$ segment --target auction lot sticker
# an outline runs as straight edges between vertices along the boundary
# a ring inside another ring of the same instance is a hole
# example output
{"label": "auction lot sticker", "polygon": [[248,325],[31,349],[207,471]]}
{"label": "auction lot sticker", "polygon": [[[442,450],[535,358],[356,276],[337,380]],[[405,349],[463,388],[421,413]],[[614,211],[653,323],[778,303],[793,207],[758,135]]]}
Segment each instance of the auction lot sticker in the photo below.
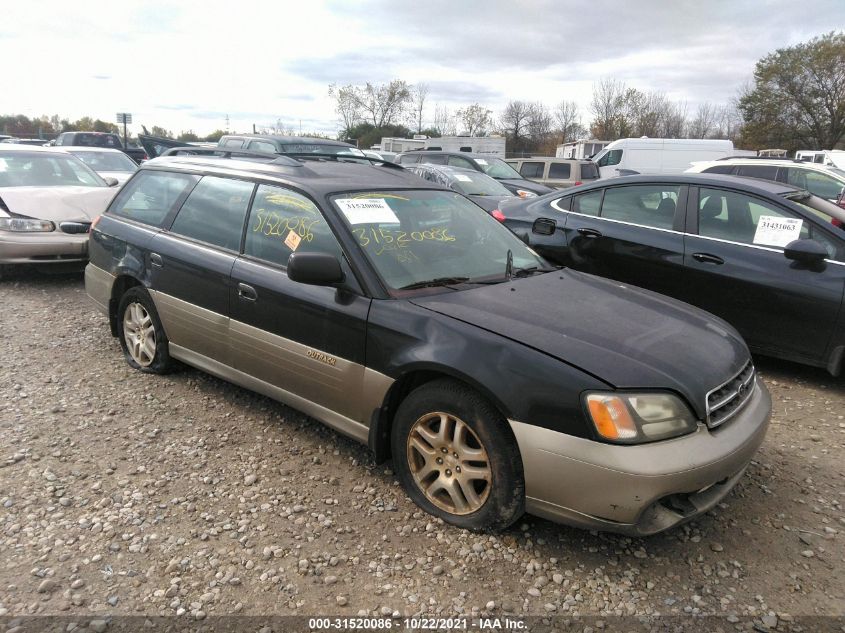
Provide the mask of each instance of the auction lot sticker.
{"label": "auction lot sticker", "polygon": [[793,241],[799,239],[803,221],[802,219],[786,218],[775,216],[760,216],[752,243],[757,244],[784,247]]}
{"label": "auction lot sticker", "polygon": [[335,199],[335,202],[352,225],[359,224],[399,223],[399,220],[384,198],[360,199],[355,199]]}

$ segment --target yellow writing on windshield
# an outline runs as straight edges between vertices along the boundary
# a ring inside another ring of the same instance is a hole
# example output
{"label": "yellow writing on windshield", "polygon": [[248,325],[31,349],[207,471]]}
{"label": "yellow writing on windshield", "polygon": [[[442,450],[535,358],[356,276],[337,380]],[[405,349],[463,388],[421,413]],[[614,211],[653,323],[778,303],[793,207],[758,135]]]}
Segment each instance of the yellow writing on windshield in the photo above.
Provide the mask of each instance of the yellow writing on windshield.
{"label": "yellow writing on windshield", "polygon": [[405,248],[414,242],[456,242],[455,236],[449,234],[449,227],[434,227],[434,228],[422,231],[407,231],[398,229],[372,228],[356,228],[352,230],[356,236],[360,245],[377,255],[392,250]]}

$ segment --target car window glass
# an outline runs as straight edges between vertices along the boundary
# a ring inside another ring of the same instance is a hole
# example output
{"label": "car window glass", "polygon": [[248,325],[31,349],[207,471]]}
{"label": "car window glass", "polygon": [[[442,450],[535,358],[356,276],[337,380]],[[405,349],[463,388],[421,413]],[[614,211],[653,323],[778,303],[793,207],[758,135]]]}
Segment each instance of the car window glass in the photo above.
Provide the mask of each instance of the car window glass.
{"label": "car window glass", "polygon": [[224,147],[241,148],[243,143],[242,139],[227,139],[224,143]]}
{"label": "car window glass", "polygon": [[415,163],[419,162],[419,155],[410,154],[406,154],[399,157],[399,164],[408,164]]}
{"label": "car window glass", "polygon": [[731,174],[734,169],[734,165],[719,165],[711,167],[704,170],[702,173],[721,174]]}
{"label": "car window glass", "polygon": [[458,167],[470,169],[475,169],[471,162],[461,157],[450,156],[447,163],[448,165]]}
{"label": "car window glass", "polygon": [[154,171],[142,171],[130,180],[117,195],[109,209],[110,213],[146,224],[161,227],[166,217],[187,195],[199,178],[193,175]]}
{"label": "car window glass", "polygon": [[845,186],[845,183],[839,181],[829,175],[814,171],[807,170],[805,175],[806,183],[803,187],[815,195],[830,200],[835,199],[839,196]]}
{"label": "car window glass", "polygon": [[522,163],[519,171],[521,176],[525,178],[543,178],[545,163],[536,161],[530,162],[527,161]]}
{"label": "car window glass", "polygon": [[264,141],[258,141],[254,140],[249,143],[248,148],[249,150],[265,152],[274,153],[276,152],[276,148],[272,143]]}
{"label": "car window glass", "polygon": [[275,186],[259,185],[250,213],[247,227],[244,254],[278,265],[285,266],[292,252],[319,252],[328,253],[340,257],[341,249],[336,239],[317,206],[308,198],[291,190]]}
{"label": "car window glass", "polygon": [[615,150],[610,150],[602,156],[598,163],[599,166],[611,166],[619,164],[621,161],[623,150],[619,149],[613,149]]}
{"label": "car window glass", "polygon": [[778,167],[770,165],[740,165],[737,170],[737,175],[747,177],[771,180],[776,180]]}
{"label": "car window glass", "polygon": [[598,190],[576,196],[573,198],[572,207],[573,212],[594,216],[598,216],[601,203],[602,194],[602,190]]}
{"label": "car window glass", "polygon": [[601,210],[601,217],[658,228],[671,229],[673,225],[674,217],[680,190],[680,186],[662,185],[649,185],[617,187],[606,189]]}
{"label": "car window glass", "polygon": [[254,183],[231,179],[206,176],[198,183],[182,206],[171,227],[171,232],[230,250],[239,251],[244,220],[251,195],[254,188]]}
{"label": "car window glass", "polygon": [[599,175],[598,168],[596,164],[591,162],[581,162],[580,165],[580,180],[584,181],[598,179]]}
{"label": "car window glass", "polygon": [[569,179],[571,176],[571,163],[550,163],[548,178],[553,179]]}

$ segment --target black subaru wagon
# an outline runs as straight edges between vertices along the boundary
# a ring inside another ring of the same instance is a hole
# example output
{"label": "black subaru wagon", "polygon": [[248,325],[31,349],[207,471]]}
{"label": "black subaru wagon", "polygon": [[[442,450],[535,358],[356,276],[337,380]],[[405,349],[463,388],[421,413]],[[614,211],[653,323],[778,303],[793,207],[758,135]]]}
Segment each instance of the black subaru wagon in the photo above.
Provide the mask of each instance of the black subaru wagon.
{"label": "black subaru wagon", "polygon": [[695,517],[723,499],[740,477],[765,436],[770,412],[770,396],[755,374],[746,345],[730,325],[677,301],[581,273],[555,269],[468,198],[417,178],[394,165],[353,164],[341,158],[234,158],[190,156],[149,160],[124,187],[92,229],[86,291],[106,315],[130,365],[144,372],[164,373],[175,359],[295,407],[371,447],[378,461],[392,456],[395,470],[411,498],[430,513],[465,528],[504,528],[526,511],[578,526],[634,534],[651,534]]}

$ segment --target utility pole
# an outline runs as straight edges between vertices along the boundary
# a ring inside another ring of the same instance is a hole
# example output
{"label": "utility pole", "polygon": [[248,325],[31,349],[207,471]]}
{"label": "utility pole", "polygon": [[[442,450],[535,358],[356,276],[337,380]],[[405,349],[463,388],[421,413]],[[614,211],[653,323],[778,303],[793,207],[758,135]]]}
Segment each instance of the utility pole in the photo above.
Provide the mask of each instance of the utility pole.
{"label": "utility pole", "polygon": [[128,148],[127,137],[127,124],[132,122],[132,113],[117,113],[116,118],[118,124],[123,123],[123,137],[124,149]]}

